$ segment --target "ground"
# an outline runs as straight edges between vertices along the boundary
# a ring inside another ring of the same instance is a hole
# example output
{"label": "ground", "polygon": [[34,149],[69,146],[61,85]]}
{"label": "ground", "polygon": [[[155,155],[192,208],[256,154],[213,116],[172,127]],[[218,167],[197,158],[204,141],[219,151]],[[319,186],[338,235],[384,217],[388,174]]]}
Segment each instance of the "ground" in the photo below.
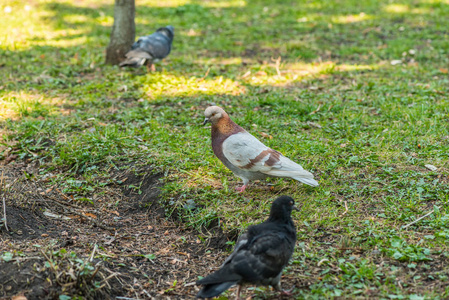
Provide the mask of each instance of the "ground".
{"label": "ground", "polygon": [[[113,3],[108,0],[35,0],[25,1],[8,0],[0,3],[0,32],[6,32],[0,42],[0,167],[3,177],[0,225],[0,297],[18,296],[64,299],[129,297],[137,300],[154,297],[193,298],[197,288],[193,282],[218,267],[231,250],[238,235],[250,225],[264,221],[273,200],[280,195],[291,195],[302,210],[293,214],[298,238],[293,258],[283,274],[282,284],[298,299],[448,299],[449,211],[449,88],[449,4],[447,0],[362,1],[207,0],[138,1],[136,8],[136,36],[148,35],[158,28],[170,24],[176,29],[172,52],[152,71],[105,65],[105,53],[113,21]],[[210,144],[210,126],[202,126],[204,108],[218,104],[239,124],[267,145],[295,161],[314,174],[320,187],[307,187],[289,179],[270,179],[266,182],[254,181],[242,195],[233,189],[242,183],[214,156]],[[244,293],[256,299],[277,298],[277,294],[264,287],[249,287]],[[232,289],[221,298],[232,297],[236,289]]]}
{"label": "ground", "polygon": [[[12,182],[26,170],[25,164],[4,169],[7,184],[14,184],[15,192],[6,195],[6,198],[18,198],[17,193],[21,193],[20,208],[17,202],[5,201],[9,232],[1,231],[2,249],[15,254],[8,260],[4,253],[0,272],[1,292],[2,297],[23,294],[29,299],[58,299],[59,295],[79,296],[92,299],[108,299],[114,296],[124,296],[141,298],[169,296],[173,298],[192,298],[198,290],[193,284],[200,275],[210,271],[210,266],[222,259],[223,251],[226,247],[227,237],[222,234],[204,244],[198,237],[198,233],[187,228],[178,222],[165,218],[164,209],[158,204],[161,182],[161,174],[148,175],[146,168],[133,171],[113,172],[112,176],[117,180],[141,186],[142,193],[136,193],[120,184],[116,184],[105,187],[108,191],[105,196],[97,199],[92,205],[81,207],[75,204],[58,200],[59,187],[54,186],[50,192],[40,188],[46,184],[39,181]],[[109,207],[119,201],[121,207]]]}

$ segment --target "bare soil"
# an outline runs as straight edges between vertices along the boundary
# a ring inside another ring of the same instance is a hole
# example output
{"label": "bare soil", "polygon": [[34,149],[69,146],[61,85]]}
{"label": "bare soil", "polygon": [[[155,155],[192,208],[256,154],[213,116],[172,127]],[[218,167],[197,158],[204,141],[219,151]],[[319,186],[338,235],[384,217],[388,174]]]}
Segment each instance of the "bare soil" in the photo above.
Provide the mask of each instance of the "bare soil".
{"label": "bare soil", "polygon": [[[162,174],[154,174],[144,168],[137,170],[131,166],[127,170],[111,172],[111,178],[118,183],[109,184],[89,195],[92,203],[76,201],[70,194],[63,194],[63,188],[51,182],[50,176],[35,176],[39,168],[18,162],[2,166],[5,181],[3,195],[6,201],[7,231],[4,222],[0,228],[0,256],[8,252],[14,254],[11,259],[0,259],[0,299],[22,299],[16,297],[23,296],[27,299],[59,299],[60,295],[78,296],[82,299],[114,299],[118,296],[139,299],[193,299],[199,289],[193,284],[200,275],[206,275],[219,265],[227,254],[225,250],[228,238],[221,234],[205,243],[199,239],[200,233],[187,229],[178,221],[167,217],[159,201]],[[84,263],[93,266],[91,271],[84,275],[81,267]],[[130,189],[129,185],[140,187],[140,190]]]}

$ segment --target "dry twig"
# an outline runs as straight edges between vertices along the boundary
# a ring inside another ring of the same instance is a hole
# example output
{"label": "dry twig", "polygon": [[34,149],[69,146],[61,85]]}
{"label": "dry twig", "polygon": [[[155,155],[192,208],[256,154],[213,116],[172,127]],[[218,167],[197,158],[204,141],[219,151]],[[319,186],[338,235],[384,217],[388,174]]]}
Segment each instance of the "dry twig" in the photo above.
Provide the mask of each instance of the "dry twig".
{"label": "dry twig", "polygon": [[2,170],[2,173],[0,183],[0,194],[2,195],[3,207],[4,222],[6,230],[9,231],[7,224],[6,208],[5,197],[3,192],[4,174]]}
{"label": "dry twig", "polygon": [[280,66],[281,61],[281,57],[280,55],[277,59],[271,58],[272,61],[275,62],[275,66],[276,70],[278,76],[281,77]]}
{"label": "dry twig", "polygon": [[416,223],[422,219],[430,215],[435,211],[433,210],[423,216],[408,224],[402,227],[402,229],[404,229]]}
{"label": "dry twig", "polygon": [[348,211],[347,201],[344,201],[345,207],[345,212],[340,216],[344,216]]}

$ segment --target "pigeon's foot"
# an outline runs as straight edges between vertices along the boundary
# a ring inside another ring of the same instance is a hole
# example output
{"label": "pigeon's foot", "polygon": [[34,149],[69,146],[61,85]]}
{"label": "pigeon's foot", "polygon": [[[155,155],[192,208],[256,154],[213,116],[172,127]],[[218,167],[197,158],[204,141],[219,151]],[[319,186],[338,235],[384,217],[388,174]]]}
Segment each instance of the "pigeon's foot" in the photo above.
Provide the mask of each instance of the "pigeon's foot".
{"label": "pigeon's foot", "polygon": [[150,62],[151,63],[146,64],[147,72],[155,72],[156,70],[155,66],[154,64]]}
{"label": "pigeon's foot", "polygon": [[236,296],[235,300],[242,300],[241,296],[240,298],[241,289],[241,285],[238,285]]}
{"label": "pigeon's foot", "polygon": [[293,291],[295,287],[294,285],[290,290],[281,290],[280,293],[281,296],[285,296],[289,297],[293,296]]}
{"label": "pigeon's foot", "polygon": [[238,192],[243,193],[245,190],[247,186],[248,185],[244,185],[241,187],[237,187],[234,189]]}

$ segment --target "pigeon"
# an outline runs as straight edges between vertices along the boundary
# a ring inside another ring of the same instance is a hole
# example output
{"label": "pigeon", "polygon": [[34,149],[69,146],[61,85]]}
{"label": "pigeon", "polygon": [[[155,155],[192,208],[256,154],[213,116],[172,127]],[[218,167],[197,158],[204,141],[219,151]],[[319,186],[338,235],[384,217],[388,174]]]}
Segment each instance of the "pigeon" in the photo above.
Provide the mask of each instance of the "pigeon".
{"label": "pigeon", "polygon": [[283,155],[279,152],[268,147],[241,127],[231,120],[227,113],[221,108],[217,106],[210,106],[205,111],[205,119],[203,125],[210,121],[211,125],[211,138],[213,151],[226,167],[243,180],[243,186],[235,188],[238,192],[244,192],[250,180],[264,179],[268,177],[278,177],[291,178],[311,186],[318,186],[318,182],[312,178],[314,178],[313,174],[305,170],[298,164]]}
{"label": "pigeon", "polygon": [[120,67],[128,66],[135,67],[140,67],[146,63],[148,67],[152,67],[153,61],[161,60],[170,54],[172,42],[174,37],[174,27],[170,25],[165,27],[159,28],[156,32],[152,34],[147,36],[141,37],[131,46],[131,50],[125,54],[126,59],[119,64]]}
{"label": "pigeon", "polygon": [[269,218],[261,224],[250,226],[243,235],[241,235],[236,243],[233,253],[227,258],[219,270],[196,282],[196,284],[205,286],[197,293],[197,298],[207,298],[216,297],[235,284],[239,285],[237,292],[237,299],[240,299],[240,292],[242,284],[266,285],[270,285],[276,290],[287,295],[291,295],[290,291],[282,291],[280,282],[282,271],[289,261],[294,251],[296,239],[296,230],[291,215],[292,210],[300,210],[294,204],[294,200],[288,196],[279,196],[272,204]]}

